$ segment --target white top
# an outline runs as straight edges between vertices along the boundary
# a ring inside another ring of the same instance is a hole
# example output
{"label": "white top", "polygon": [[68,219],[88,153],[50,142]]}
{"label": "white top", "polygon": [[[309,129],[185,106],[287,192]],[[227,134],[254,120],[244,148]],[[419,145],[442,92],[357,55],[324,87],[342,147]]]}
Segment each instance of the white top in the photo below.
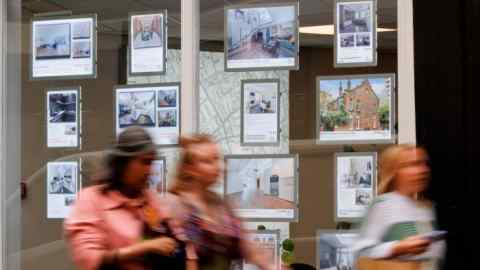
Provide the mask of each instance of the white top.
{"label": "white top", "polygon": [[[433,231],[433,224],[436,220],[432,209],[427,207],[422,206],[413,200],[396,192],[393,192],[377,197],[368,212],[360,230],[360,235],[357,242],[354,246],[354,250],[358,256],[369,257],[375,259],[383,259],[391,257],[394,245],[400,240],[404,238],[403,236],[424,234]],[[432,243],[425,253],[415,256],[405,256],[400,259],[417,260],[425,260],[442,258],[445,250],[445,245],[444,241],[438,241]]]}

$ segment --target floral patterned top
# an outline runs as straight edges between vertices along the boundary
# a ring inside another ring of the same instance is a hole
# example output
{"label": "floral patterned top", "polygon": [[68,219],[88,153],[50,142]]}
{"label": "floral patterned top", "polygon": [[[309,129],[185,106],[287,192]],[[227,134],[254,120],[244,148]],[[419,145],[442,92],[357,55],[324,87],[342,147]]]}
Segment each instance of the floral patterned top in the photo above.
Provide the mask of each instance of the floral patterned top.
{"label": "floral patterned top", "polygon": [[176,208],[172,212],[176,213],[176,219],[180,220],[185,234],[195,248],[196,257],[198,257],[199,269],[229,269],[232,261],[246,257],[244,235],[241,222],[234,214],[228,204],[219,198],[215,200],[217,202],[208,205],[209,209],[214,210],[207,213],[195,204],[194,200],[183,195],[169,195],[168,201]]}

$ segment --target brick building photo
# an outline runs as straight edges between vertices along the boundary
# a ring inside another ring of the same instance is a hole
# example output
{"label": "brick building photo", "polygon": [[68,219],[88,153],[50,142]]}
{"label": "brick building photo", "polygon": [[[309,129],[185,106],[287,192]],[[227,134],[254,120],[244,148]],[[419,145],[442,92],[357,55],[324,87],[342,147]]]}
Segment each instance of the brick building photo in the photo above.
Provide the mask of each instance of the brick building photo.
{"label": "brick building photo", "polygon": [[384,79],[377,81],[374,79],[356,79],[354,80],[328,80],[320,82],[320,94],[319,98],[320,110],[320,127],[321,131],[347,131],[370,130],[383,130],[389,127],[389,116],[390,110],[389,105],[389,87]]}

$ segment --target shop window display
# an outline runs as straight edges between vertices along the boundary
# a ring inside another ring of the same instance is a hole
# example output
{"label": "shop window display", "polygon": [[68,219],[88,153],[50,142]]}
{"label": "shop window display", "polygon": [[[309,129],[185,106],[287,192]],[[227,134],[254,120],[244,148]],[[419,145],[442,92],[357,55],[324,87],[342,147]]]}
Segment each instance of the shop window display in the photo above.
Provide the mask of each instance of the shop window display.
{"label": "shop window display", "polygon": [[[56,0],[57,4],[22,2],[22,49],[30,53],[22,56],[23,69],[21,81],[22,103],[22,177],[26,179],[28,194],[22,202],[22,212],[20,269],[59,269],[54,257],[64,265],[71,265],[67,250],[60,248],[39,256],[31,256],[31,251],[58,243],[63,246],[61,224],[81,189],[94,183],[106,148],[124,128],[134,125],[142,126],[150,132],[161,153],[157,158],[149,182],[150,188],[163,197],[175,176],[178,153],[179,135],[186,134],[181,127],[194,118],[199,132],[212,135],[219,144],[225,159],[225,176],[217,191],[233,204],[236,214],[244,219],[246,228],[262,235],[277,229],[274,247],[278,268],[294,263],[317,264],[316,230],[352,227],[362,215],[360,210],[352,216],[337,215],[344,197],[349,197],[348,203],[363,209],[375,196],[375,159],[370,166],[370,177],[351,174],[342,183],[334,160],[344,153],[376,153],[396,141],[397,102],[396,73],[396,4],[357,0],[369,8],[357,7],[350,1],[254,1],[214,2],[200,1],[200,25],[199,80],[197,89],[183,89],[181,38],[181,14],[179,1],[152,2],[144,1],[120,1],[105,7],[93,1],[82,4]],[[198,108],[183,108],[182,95],[197,91]],[[350,188],[354,195],[340,196],[337,188],[345,184],[358,185]],[[309,27],[327,26],[329,33],[308,33]],[[282,250],[282,242],[295,244],[295,251]],[[394,29],[390,31],[377,33],[378,28]],[[241,262],[241,269],[249,268],[248,262]],[[30,228],[32,223],[39,224],[35,230]],[[351,256],[338,251],[342,258]],[[187,119],[185,112],[196,116]]]}

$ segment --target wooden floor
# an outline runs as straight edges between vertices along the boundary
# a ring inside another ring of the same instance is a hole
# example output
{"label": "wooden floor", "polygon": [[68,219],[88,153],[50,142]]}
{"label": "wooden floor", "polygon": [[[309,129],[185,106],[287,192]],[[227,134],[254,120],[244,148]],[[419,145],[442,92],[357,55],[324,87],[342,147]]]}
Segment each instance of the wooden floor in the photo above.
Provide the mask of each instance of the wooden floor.
{"label": "wooden floor", "polygon": [[294,203],[290,201],[273,196],[267,195],[260,191],[255,192],[247,202],[242,199],[243,192],[233,193],[226,196],[227,200],[233,205],[239,208],[248,209],[294,209]]}

